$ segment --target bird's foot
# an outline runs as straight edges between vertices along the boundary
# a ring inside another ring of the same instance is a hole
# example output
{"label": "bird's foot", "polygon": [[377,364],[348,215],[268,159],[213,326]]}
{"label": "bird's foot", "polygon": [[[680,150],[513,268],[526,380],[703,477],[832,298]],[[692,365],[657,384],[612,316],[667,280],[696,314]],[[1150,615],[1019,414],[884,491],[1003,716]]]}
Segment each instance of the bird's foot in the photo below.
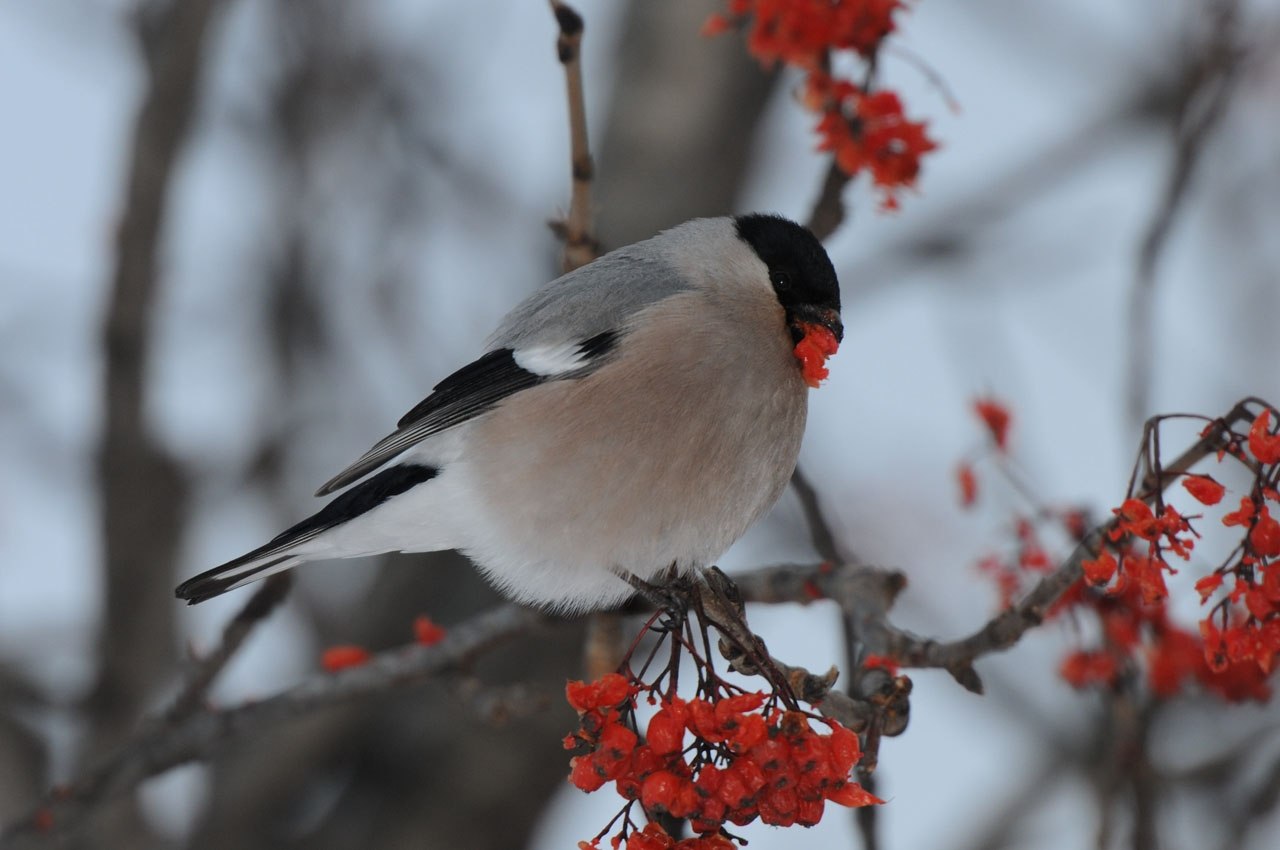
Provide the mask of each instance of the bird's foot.
{"label": "bird's foot", "polygon": [[634,588],[638,595],[656,609],[664,612],[669,620],[681,622],[687,613],[694,590],[695,581],[690,575],[678,573],[676,565],[672,564],[668,569],[658,574],[653,581],[644,579],[624,569],[615,569],[616,574]]}

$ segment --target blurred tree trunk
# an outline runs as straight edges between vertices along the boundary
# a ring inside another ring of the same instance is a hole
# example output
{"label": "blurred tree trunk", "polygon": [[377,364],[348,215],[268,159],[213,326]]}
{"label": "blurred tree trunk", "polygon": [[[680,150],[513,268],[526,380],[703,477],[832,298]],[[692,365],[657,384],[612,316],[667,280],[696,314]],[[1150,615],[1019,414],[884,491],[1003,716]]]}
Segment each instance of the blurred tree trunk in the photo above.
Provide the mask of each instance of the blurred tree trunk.
{"label": "blurred tree trunk", "polygon": [[711,39],[700,35],[702,23],[723,4],[712,0],[635,0],[628,5],[617,57],[618,73],[608,122],[597,158],[600,233],[609,247],[630,244],[693,217],[722,215],[732,212],[742,187],[757,127],[776,81],[776,74],[766,73],[744,50],[740,37],[731,34]]}
{"label": "blurred tree trunk", "polygon": [[[157,255],[168,212],[174,168],[186,140],[198,100],[205,45],[223,0],[181,0],[170,5],[147,5],[138,16],[138,35],[147,73],[146,90],[134,132],[104,334],[106,372],[104,386],[105,426],[98,453],[102,509],[105,601],[98,680],[89,702],[91,759],[122,744],[158,687],[172,675],[175,663],[171,575],[183,525],[187,488],[177,465],[156,442],[146,422],[147,371],[158,284]],[[113,806],[116,824],[100,826],[99,840],[113,846],[143,847],[143,827],[130,815]]]}

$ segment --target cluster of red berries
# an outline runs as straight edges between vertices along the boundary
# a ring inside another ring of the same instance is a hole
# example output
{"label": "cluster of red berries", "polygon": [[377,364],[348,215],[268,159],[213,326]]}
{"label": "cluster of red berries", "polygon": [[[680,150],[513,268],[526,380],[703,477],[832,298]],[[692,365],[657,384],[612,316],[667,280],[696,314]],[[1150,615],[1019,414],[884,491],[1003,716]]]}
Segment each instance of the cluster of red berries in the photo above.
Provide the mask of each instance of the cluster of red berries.
{"label": "cluster of red berries", "polygon": [[779,59],[806,68],[816,67],[814,61],[825,49],[851,49],[866,57],[873,56],[881,43],[896,27],[892,16],[904,4],[899,0],[767,0],[729,0],[727,8],[730,18],[714,14],[707,22],[703,30],[709,34],[717,34],[731,28],[733,19],[754,18],[754,24],[748,36],[748,47],[754,55],[772,60]]}
{"label": "cluster of red berries", "polygon": [[808,78],[804,101],[821,114],[817,129],[820,150],[832,152],[840,169],[852,177],[866,170],[881,195],[881,207],[888,210],[898,208],[897,191],[914,185],[921,168],[921,157],[938,147],[929,137],[924,123],[907,120],[900,97],[893,91],[870,92],[848,81],[833,79],[822,73],[811,73]]}
{"label": "cluster of red berries", "polygon": [[[1165,552],[1170,551],[1186,561],[1195,545],[1195,533],[1187,519],[1170,504],[1163,505],[1157,513],[1141,500],[1130,498],[1113,511],[1116,520],[1107,536],[1110,545],[1102,549],[1096,558],[1084,561],[1082,567],[1086,583],[1095,587],[1101,587],[1118,578],[1117,590],[1122,590],[1131,584],[1136,586],[1145,604],[1156,604],[1166,600],[1168,593],[1163,573],[1175,571],[1166,561]],[[1133,545],[1137,541],[1145,541],[1146,545]]]}
{"label": "cluster of red berries", "polygon": [[1059,602],[1054,610],[1092,611],[1102,628],[1101,644],[1093,648],[1073,651],[1063,661],[1059,673],[1074,687],[1114,688],[1127,674],[1138,671],[1145,662],[1146,681],[1154,695],[1164,698],[1174,697],[1192,683],[1229,701],[1266,700],[1270,695],[1265,673],[1255,665],[1211,661],[1206,651],[1211,642],[1178,626],[1170,617],[1166,600],[1148,602],[1137,583],[1121,581],[1101,591],[1079,581]]}
{"label": "cluster of red berries", "polygon": [[[580,728],[564,740],[565,748],[579,753],[572,760],[571,782],[584,791],[594,791],[612,781],[623,798],[641,803],[647,811],[689,820],[693,832],[714,838],[728,822],[740,826],[759,820],[775,826],[812,825],[820,821],[827,801],[853,807],[882,802],[848,778],[861,753],[857,735],[832,721],[820,720],[831,729],[827,734],[817,732],[804,712],[777,708],[764,693],[744,693],[712,699],[664,696],[648,726],[643,744],[627,722],[634,718],[635,698],[643,686],[615,673],[591,683],[572,682],[565,691],[569,702],[580,714]],[[645,846],[687,846],[635,843],[658,839],[632,832],[627,850]]]}
{"label": "cluster of red berries", "polygon": [[[1254,470],[1255,482],[1237,509],[1221,516],[1225,527],[1240,527],[1245,535],[1234,557],[1195,583],[1203,604],[1216,595],[1228,577],[1235,579],[1229,592],[1219,598],[1199,625],[1199,636],[1170,624],[1165,609],[1166,594],[1163,572],[1173,571],[1164,557],[1167,550],[1187,560],[1195,540],[1185,535],[1192,532],[1188,520],[1167,504],[1157,512],[1138,500],[1129,499],[1115,512],[1118,518],[1110,538],[1114,542],[1145,541],[1147,545],[1118,550],[1119,558],[1104,550],[1098,557],[1084,563],[1085,582],[1104,591],[1105,599],[1094,603],[1103,618],[1109,647],[1087,655],[1079,652],[1063,673],[1076,673],[1079,680],[1113,681],[1105,655],[1122,656],[1138,643],[1136,637],[1126,637],[1144,626],[1147,634],[1147,672],[1155,694],[1170,696],[1191,680],[1229,700],[1269,699],[1271,691],[1267,682],[1280,656],[1280,522],[1271,516],[1268,502],[1280,502],[1274,483],[1280,469],[1280,435],[1270,432],[1271,411],[1265,409],[1253,421],[1247,434],[1231,438],[1219,454],[1219,462],[1230,454]],[[1209,475],[1184,475],[1182,486],[1195,499],[1207,508],[1221,503],[1226,489]],[[1135,595],[1130,586],[1136,587],[1136,599],[1130,599],[1123,616],[1109,599],[1120,602]]]}
{"label": "cluster of red berries", "polygon": [[[1280,521],[1271,515],[1271,503],[1280,503],[1275,481],[1280,477],[1280,434],[1271,432],[1271,410],[1265,409],[1254,418],[1246,434],[1227,431],[1218,461],[1232,456],[1253,472],[1254,482],[1238,508],[1220,517],[1224,526],[1241,528],[1243,540],[1229,559],[1195,584],[1203,604],[1217,598],[1196,632],[1179,627],[1169,615],[1166,573],[1176,573],[1168,555],[1189,561],[1198,537],[1190,518],[1162,500],[1155,507],[1132,497],[1113,510],[1115,518],[1097,555],[1082,562],[1083,577],[1050,609],[1050,616],[1069,610],[1092,613],[1102,629],[1099,644],[1070,653],[1062,663],[1060,673],[1073,687],[1115,687],[1145,670],[1147,684],[1154,696],[1171,698],[1192,683],[1229,701],[1270,699],[1268,680],[1280,655]],[[1018,557],[989,556],[978,567],[996,580],[1006,608],[1024,589],[1027,577],[1050,570],[1054,564],[1037,538],[1036,522],[1056,522],[1077,543],[1087,538],[1086,524],[1080,511],[1056,511],[1040,507],[1035,520],[1017,520]],[[1223,501],[1227,489],[1210,475],[1183,473],[1179,480],[1185,492],[1207,509]],[[974,408],[992,435],[997,455],[1007,451],[1008,412],[1002,405],[983,399]],[[960,466],[961,504],[967,507],[975,501],[978,487],[970,461]],[[1213,420],[1201,435],[1226,426],[1221,420]]]}
{"label": "cluster of red berries", "polygon": [[[1244,440],[1231,442],[1223,452],[1245,460],[1245,445],[1256,464],[1255,482],[1249,493],[1241,498],[1239,508],[1222,516],[1224,526],[1241,528],[1245,534],[1236,558],[1195,583],[1204,603],[1233,577],[1232,589],[1212,607],[1209,615],[1199,624],[1206,662],[1210,669],[1225,676],[1240,666],[1253,668],[1264,677],[1271,673],[1280,654],[1280,521],[1271,515],[1270,503],[1280,504],[1276,481],[1280,476],[1280,433],[1271,432],[1271,411],[1265,408],[1254,420]],[[1222,487],[1206,477],[1217,489],[1208,492],[1217,497],[1210,501],[1190,491],[1205,504],[1215,504],[1222,496]]]}
{"label": "cluster of red berries", "polygon": [[834,51],[852,51],[868,62],[872,62],[884,40],[896,29],[894,14],[905,7],[901,0],[728,0],[728,16],[713,14],[704,27],[703,34],[716,35],[750,21],[747,39],[748,50],[767,67],[781,61],[807,73],[801,101],[818,116],[819,150],[831,151],[839,168],[852,178],[866,170],[881,195],[882,208],[891,209],[898,207],[897,191],[914,186],[922,156],[938,147],[928,136],[924,123],[906,120],[900,97],[890,90],[875,91],[829,74],[830,56]]}

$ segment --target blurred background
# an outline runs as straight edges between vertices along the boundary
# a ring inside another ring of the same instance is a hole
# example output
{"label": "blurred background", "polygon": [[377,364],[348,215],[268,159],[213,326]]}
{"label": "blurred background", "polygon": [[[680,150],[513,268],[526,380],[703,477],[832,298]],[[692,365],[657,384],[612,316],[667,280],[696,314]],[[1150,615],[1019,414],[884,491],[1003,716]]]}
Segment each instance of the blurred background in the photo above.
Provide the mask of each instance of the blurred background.
{"label": "blurred background", "polygon": [[[315,509],[310,492],[389,429],[443,375],[473,358],[503,312],[559,269],[559,246],[545,223],[568,207],[568,127],[553,19],[544,2],[507,0],[5,0],[0,3],[0,824],[117,747],[174,693],[187,647],[209,648],[246,592],[185,609],[171,597],[177,581],[241,553]],[[847,338],[812,406],[803,460],[847,552],[910,575],[895,621],[922,634],[955,638],[994,614],[998,594],[973,563],[1007,541],[1018,495],[986,477],[979,509],[962,512],[953,478],[957,461],[984,438],[968,402],[990,392],[1014,410],[1013,456],[1043,502],[1106,509],[1122,499],[1143,418],[1159,410],[1219,414],[1244,395],[1280,397],[1280,2],[1208,0],[977,0],[912,2],[879,72],[941,144],[897,215],[881,215],[864,184],[846,193],[852,217],[828,244],[843,285]],[[99,813],[83,846],[143,848],[565,848],[594,835],[616,811],[615,799],[570,788],[560,739],[575,722],[558,694],[581,669],[581,625],[568,625],[490,654],[474,672],[488,686],[519,684],[547,697],[546,708],[491,716],[468,689],[443,681],[311,717],[238,742],[209,763],[170,771]],[[1161,708],[1138,754],[1110,751],[1098,697],[1069,690],[1055,671],[1073,629],[1053,624],[980,666],[988,695],[970,696],[940,671],[915,672],[912,726],[880,751],[883,848],[1275,847],[1280,830],[1280,708],[1185,697]],[[798,75],[757,67],[737,36],[699,37],[712,0],[578,0],[587,25],[584,55],[600,237],[613,248],[695,216],[765,209],[805,219],[828,166],[794,97]],[[272,694],[314,672],[321,648],[335,643],[398,646],[420,612],[447,626],[499,601],[459,557],[444,554],[313,565],[213,689],[219,705]],[[837,613],[820,606],[752,610],[751,620],[780,658],[818,670],[842,661]],[[792,494],[724,560],[729,570],[815,556]],[[852,817],[833,810],[815,830],[747,828],[754,849],[857,846]],[[1152,798],[1133,801],[1115,780],[1116,763],[1139,764]],[[1180,576],[1186,622],[1195,620],[1195,563]]]}

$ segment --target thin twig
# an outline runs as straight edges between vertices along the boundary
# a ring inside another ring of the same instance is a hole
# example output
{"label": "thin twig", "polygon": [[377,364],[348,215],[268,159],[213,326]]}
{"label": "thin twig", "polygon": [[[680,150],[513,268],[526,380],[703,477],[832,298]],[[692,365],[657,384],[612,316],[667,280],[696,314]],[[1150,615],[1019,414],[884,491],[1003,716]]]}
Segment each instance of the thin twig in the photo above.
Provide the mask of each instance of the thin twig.
{"label": "thin twig", "polygon": [[[820,241],[824,241],[834,233],[844,221],[847,214],[842,195],[851,178],[838,164],[834,154],[830,159],[819,194],[811,209],[805,225]],[[839,557],[839,552],[832,526],[822,509],[817,492],[798,466],[793,472],[791,483],[800,501],[813,545],[820,556],[825,560],[835,562]],[[824,51],[821,58],[822,69],[829,70],[831,59],[829,52]],[[874,74],[874,61],[868,68],[868,75]]]}
{"label": "thin twig", "polygon": [[850,181],[850,177],[837,164],[836,159],[832,157],[823,181],[819,195],[814,204],[805,226],[820,240],[824,241],[833,234],[843,223],[848,215],[843,199],[844,190]]}
{"label": "thin twig", "polygon": [[[840,620],[842,643],[845,649],[845,663],[849,674],[846,678],[845,692],[851,695],[855,693],[867,694],[872,672],[864,666],[866,651],[858,632],[857,624],[849,613],[842,609]],[[853,814],[854,823],[862,842],[862,850],[878,850],[880,843],[880,819],[875,810],[879,807],[870,806],[857,809]],[[877,728],[863,735],[864,753],[869,753],[874,762],[865,766],[860,762],[857,768],[859,781],[869,793],[875,794],[875,769],[878,764],[878,745],[883,729],[883,723],[877,723]],[[906,727],[906,717],[909,713],[909,700],[903,698],[901,708],[904,719],[900,725],[902,732]],[[902,681],[909,686],[910,680],[903,677]]]}
{"label": "thin twig", "polygon": [[569,272],[594,260],[598,252],[598,243],[594,234],[591,190],[594,168],[589,146],[581,60],[581,46],[584,30],[583,18],[573,9],[559,0],[549,0],[559,27],[557,46],[558,57],[565,70],[571,148],[572,194],[569,214],[565,220],[554,225],[565,242],[563,270]]}
{"label": "thin twig", "polygon": [[839,549],[833,529],[822,507],[816,490],[801,469],[797,466],[792,475],[791,482],[801,506],[809,530],[811,541],[817,553],[823,560],[834,562],[840,560]]}
{"label": "thin twig", "polygon": [[220,643],[212,652],[193,661],[187,672],[186,682],[179,695],[162,717],[161,722],[173,724],[198,710],[202,705],[213,682],[259,623],[267,617],[286,597],[292,585],[292,572],[284,572],[269,577],[224,628]]}

